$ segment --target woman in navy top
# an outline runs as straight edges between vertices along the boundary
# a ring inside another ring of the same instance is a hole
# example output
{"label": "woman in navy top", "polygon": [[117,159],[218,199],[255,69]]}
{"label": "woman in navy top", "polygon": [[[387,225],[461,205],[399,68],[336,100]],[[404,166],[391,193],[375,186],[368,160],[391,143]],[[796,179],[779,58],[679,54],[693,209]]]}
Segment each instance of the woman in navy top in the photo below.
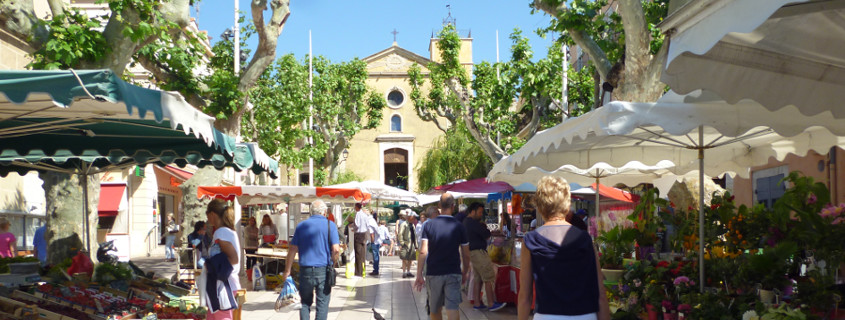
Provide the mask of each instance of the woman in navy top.
{"label": "woman in navy top", "polygon": [[543,218],[546,224],[525,235],[521,255],[520,288],[518,298],[518,315],[520,320],[529,320],[532,303],[532,288],[536,289],[535,311],[534,320],[577,320],[610,319],[610,312],[604,288],[600,269],[591,238],[587,232],[567,222],[567,217],[571,215],[570,208],[570,189],[566,180],[558,177],[546,176],[539,181],[535,198],[537,211]]}

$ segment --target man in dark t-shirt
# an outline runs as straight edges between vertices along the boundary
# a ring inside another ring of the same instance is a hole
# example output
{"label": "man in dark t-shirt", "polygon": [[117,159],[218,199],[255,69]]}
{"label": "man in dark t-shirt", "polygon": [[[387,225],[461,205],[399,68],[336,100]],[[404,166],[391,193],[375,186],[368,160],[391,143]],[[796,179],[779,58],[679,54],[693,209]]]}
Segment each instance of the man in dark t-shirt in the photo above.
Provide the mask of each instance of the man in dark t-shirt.
{"label": "man in dark t-shirt", "polygon": [[430,309],[430,318],[434,320],[442,319],[442,309],[446,309],[447,319],[459,319],[458,307],[461,302],[461,285],[466,280],[470,264],[469,255],[469,243],[465,227],[453,217],[454,199],[450,193],[445,193],[441,196],[440,203],[441,214],[427,223],[420,234],[421,242],[420,253],[418,259],[418,266],[427,265],[424,278],[422,268],[418,268],[414,287],[420,291],[424,285],[428,289]]}

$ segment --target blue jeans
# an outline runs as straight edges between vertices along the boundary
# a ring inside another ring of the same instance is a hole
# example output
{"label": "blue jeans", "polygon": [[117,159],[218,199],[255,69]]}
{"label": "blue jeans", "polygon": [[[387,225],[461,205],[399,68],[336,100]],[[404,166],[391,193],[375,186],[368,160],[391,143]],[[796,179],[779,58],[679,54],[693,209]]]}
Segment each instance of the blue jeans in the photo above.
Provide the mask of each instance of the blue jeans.
{"label": "blue jeans", "polygon": [[326,267],[300,267],[299,292],[301,300],[300,320],[310,320],[310,311],[314,298],[314,294],[316,290],[316,320],[326,320],[328,312],[331,291],[331,287],[326,285]]}
{"label": "blue jeans", "polygon": [[165,236],[165,249],[166,259],[175,259],[174,247],[175,239],[175,235],[169,234]]}
{"label": "blue jeans", "polygon": [[378,274],[379,272],[379,267],[380,257],[379,253],[380,248],[380,244],[375,243],[371,243],[373,244],[370,244],[370,249],[373,255],[373,273]]}

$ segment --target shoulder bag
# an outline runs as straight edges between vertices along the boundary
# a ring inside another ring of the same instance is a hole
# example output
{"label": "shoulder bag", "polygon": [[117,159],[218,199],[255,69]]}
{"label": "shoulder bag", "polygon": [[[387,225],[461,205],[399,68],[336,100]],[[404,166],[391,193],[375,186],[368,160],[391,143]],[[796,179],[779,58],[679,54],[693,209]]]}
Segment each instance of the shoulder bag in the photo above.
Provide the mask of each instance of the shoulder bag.
{"label": "shoulder bag", "polygon": [[327,241],[328,257],[329,263],[326,268],[326,286],[332,287],[336,284],[337,272],[334,267],[334,263],[332,260],[332,254],[330,242],[330,233],[331,235],[330,221],[327,220]]}

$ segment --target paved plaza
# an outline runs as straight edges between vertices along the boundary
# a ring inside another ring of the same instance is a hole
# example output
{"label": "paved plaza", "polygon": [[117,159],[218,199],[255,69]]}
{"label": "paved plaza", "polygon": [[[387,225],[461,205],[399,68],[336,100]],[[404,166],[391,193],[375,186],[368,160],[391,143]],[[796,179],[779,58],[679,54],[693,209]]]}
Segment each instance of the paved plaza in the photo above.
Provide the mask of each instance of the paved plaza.
{"label": "paved plaza", "polygon": [[[413,279],[403,279],[399,268],[400,262],[397,256],[382,257],[380,275],[376,277],[368,276],[362,279],[348,279],[343,276],[345,270],[339,269],[338,285],[333,288],[328,320],[358,320],[373,319],[373,308],[386,319],[428,319],[425,310],[425,291],[419,292],[412,289]],[[274,306],[278,294],[271,291],[248,291],[245,305],[242,311],[242,320],[262,320],[266,319],[291,320],[300,318],[298,311],[275,313]],[[485,320],[516,319],[516,305],[510,304],[505,308],[496,312],[474,310],[464,294],[464,301],[461,306],[461,319]],[[163,262],[163,258],[155,257],[139,259],[137,263],[145,270],[155,272],[160,276],[171,276],[175,270],[175,264]],[[315,315],[314,309],[312,309],[312,320]]]}

